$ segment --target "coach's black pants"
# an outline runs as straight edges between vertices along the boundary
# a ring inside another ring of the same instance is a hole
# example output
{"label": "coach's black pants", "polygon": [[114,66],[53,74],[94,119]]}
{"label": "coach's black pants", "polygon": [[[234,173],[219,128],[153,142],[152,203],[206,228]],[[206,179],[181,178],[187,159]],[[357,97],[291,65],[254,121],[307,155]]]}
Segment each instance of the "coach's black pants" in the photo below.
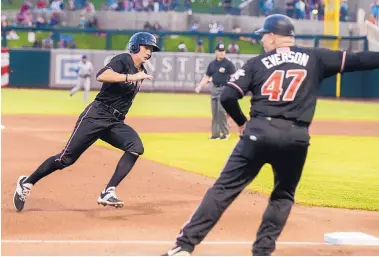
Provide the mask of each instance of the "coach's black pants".
{"label": "coach's black pants", "polygon": [[187,224],[183,227],[177,239],[177,244],[190,251],[202,241],[219,219],[226,209],[242,191],[256,176],[265,163],[271,164],[274,172],[274,189],[271,195],[253,246],[253,255],[270,255],[275,249],[275,241],[279,236],[286,222],[293,204],[295,191],[301,176],[304,163],[306,158],[309,141],[308,128],[295,125],[289,121],[278,119],[267,120],[266,118],[259,117],[250,120],[240,140],[234,149],[227,163],[216,182],[207,192],[198,208]]}
{"label": "coach's black pants", "polygon": [[42,178],[59,169],[63,169],[73,164],[89,146],[91,146],[96,140],[100,139],[108,143],[113,146],[126,152],[130,152],[137,155],[142,155],[144,151],[144,148],[141,140],[137,132],[132,128],[124,123],[122,117],[118,118],[113,114],[100,102],[94,101],[82,112],[78,119],[72,134],[62,152],[47,159],[32,175],[27,178],[26,183],[34,184]]}

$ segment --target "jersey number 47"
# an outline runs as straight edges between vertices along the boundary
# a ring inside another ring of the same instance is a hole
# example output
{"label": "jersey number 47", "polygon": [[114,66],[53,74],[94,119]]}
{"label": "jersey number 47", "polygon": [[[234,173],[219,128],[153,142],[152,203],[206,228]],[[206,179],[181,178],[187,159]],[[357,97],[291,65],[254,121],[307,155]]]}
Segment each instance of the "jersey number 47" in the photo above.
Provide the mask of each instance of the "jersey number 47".
{"label": "jersey number 47", "polygon": [[[291,70],[278,70],[274,71],[266,81],[261,88],[261,96],[268,96],[268,100],[273,101],[280,101],[281,96],[283,101],[293,101],[300,87],[305,79],[307,75],[307,71],[303,69],[295,69]],[[292,78],[283,95],[284,88],[283,90],[284,78]]]}

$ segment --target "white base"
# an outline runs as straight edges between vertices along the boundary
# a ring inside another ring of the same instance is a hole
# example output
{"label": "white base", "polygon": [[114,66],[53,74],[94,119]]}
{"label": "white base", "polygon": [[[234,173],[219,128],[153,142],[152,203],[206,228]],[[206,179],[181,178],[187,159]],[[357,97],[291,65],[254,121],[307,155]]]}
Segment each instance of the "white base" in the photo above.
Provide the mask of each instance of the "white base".
{"label": "white base", "polygon": [[5,126],[4,125],[0,125],[1,130],[2,129],[5,129]]}
{"label": "white base", "polygon": [[332,233],[328,233],[324,234],[324,241],[325,241],[331,244],[348,245],[364,245],[379,246],[379,238],[364,233],[358,232],[336,232]]}

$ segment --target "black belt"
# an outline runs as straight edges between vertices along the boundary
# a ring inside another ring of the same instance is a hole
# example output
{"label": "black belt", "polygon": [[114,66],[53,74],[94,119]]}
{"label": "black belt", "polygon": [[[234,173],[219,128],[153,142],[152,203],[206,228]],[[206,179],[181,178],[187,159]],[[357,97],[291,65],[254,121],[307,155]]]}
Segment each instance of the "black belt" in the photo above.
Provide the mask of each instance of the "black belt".
{"label": "black belt", "polygon": [[116,109],[99,101],[96,101],[100,106],[109,112],[117,118],[121,120],[124,120],[125,119],[125,115]]}
{"label": "black belt", "polygon": [[218,84],[214,83],[214,86],[217,87],[221,87],[227,85],[225,84]]}
{"label": "black belt", "polygon": [[287,118],[282,116],[276,117],[272,117],[261,114],[253,114],[253,117],[266,119],[266,120],[270,121],[276,119],[277,119],[289,122],[293,124],[294,125],[301,127],[306,127],[308,128],[310,124],[306,122],[293,119]]}

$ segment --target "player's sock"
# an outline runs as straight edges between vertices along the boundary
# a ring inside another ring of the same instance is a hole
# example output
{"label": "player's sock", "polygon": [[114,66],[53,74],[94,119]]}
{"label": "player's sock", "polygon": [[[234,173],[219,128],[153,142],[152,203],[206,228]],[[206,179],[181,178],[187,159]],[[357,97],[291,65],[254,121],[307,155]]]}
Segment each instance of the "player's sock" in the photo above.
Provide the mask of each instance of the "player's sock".
{"label": "player's sock", "polygon": [[137,160],[139,156],[131,153],[129,152],[125,152],[118,163],[115,172],[112,177],[106,188],[106,189],[110,187],[117,187],[122,180],[126,177],[133,167]]}
{"label": "player's sock", "polygon": [[26,179],[24,183],[29,183],[34,185],[36,183],[41,179],[46,176],[59,169],[59,165],[58,167],[56,160],[55,162],[56,156],[52,156],[46,160],[39,166],[37,170]]}

